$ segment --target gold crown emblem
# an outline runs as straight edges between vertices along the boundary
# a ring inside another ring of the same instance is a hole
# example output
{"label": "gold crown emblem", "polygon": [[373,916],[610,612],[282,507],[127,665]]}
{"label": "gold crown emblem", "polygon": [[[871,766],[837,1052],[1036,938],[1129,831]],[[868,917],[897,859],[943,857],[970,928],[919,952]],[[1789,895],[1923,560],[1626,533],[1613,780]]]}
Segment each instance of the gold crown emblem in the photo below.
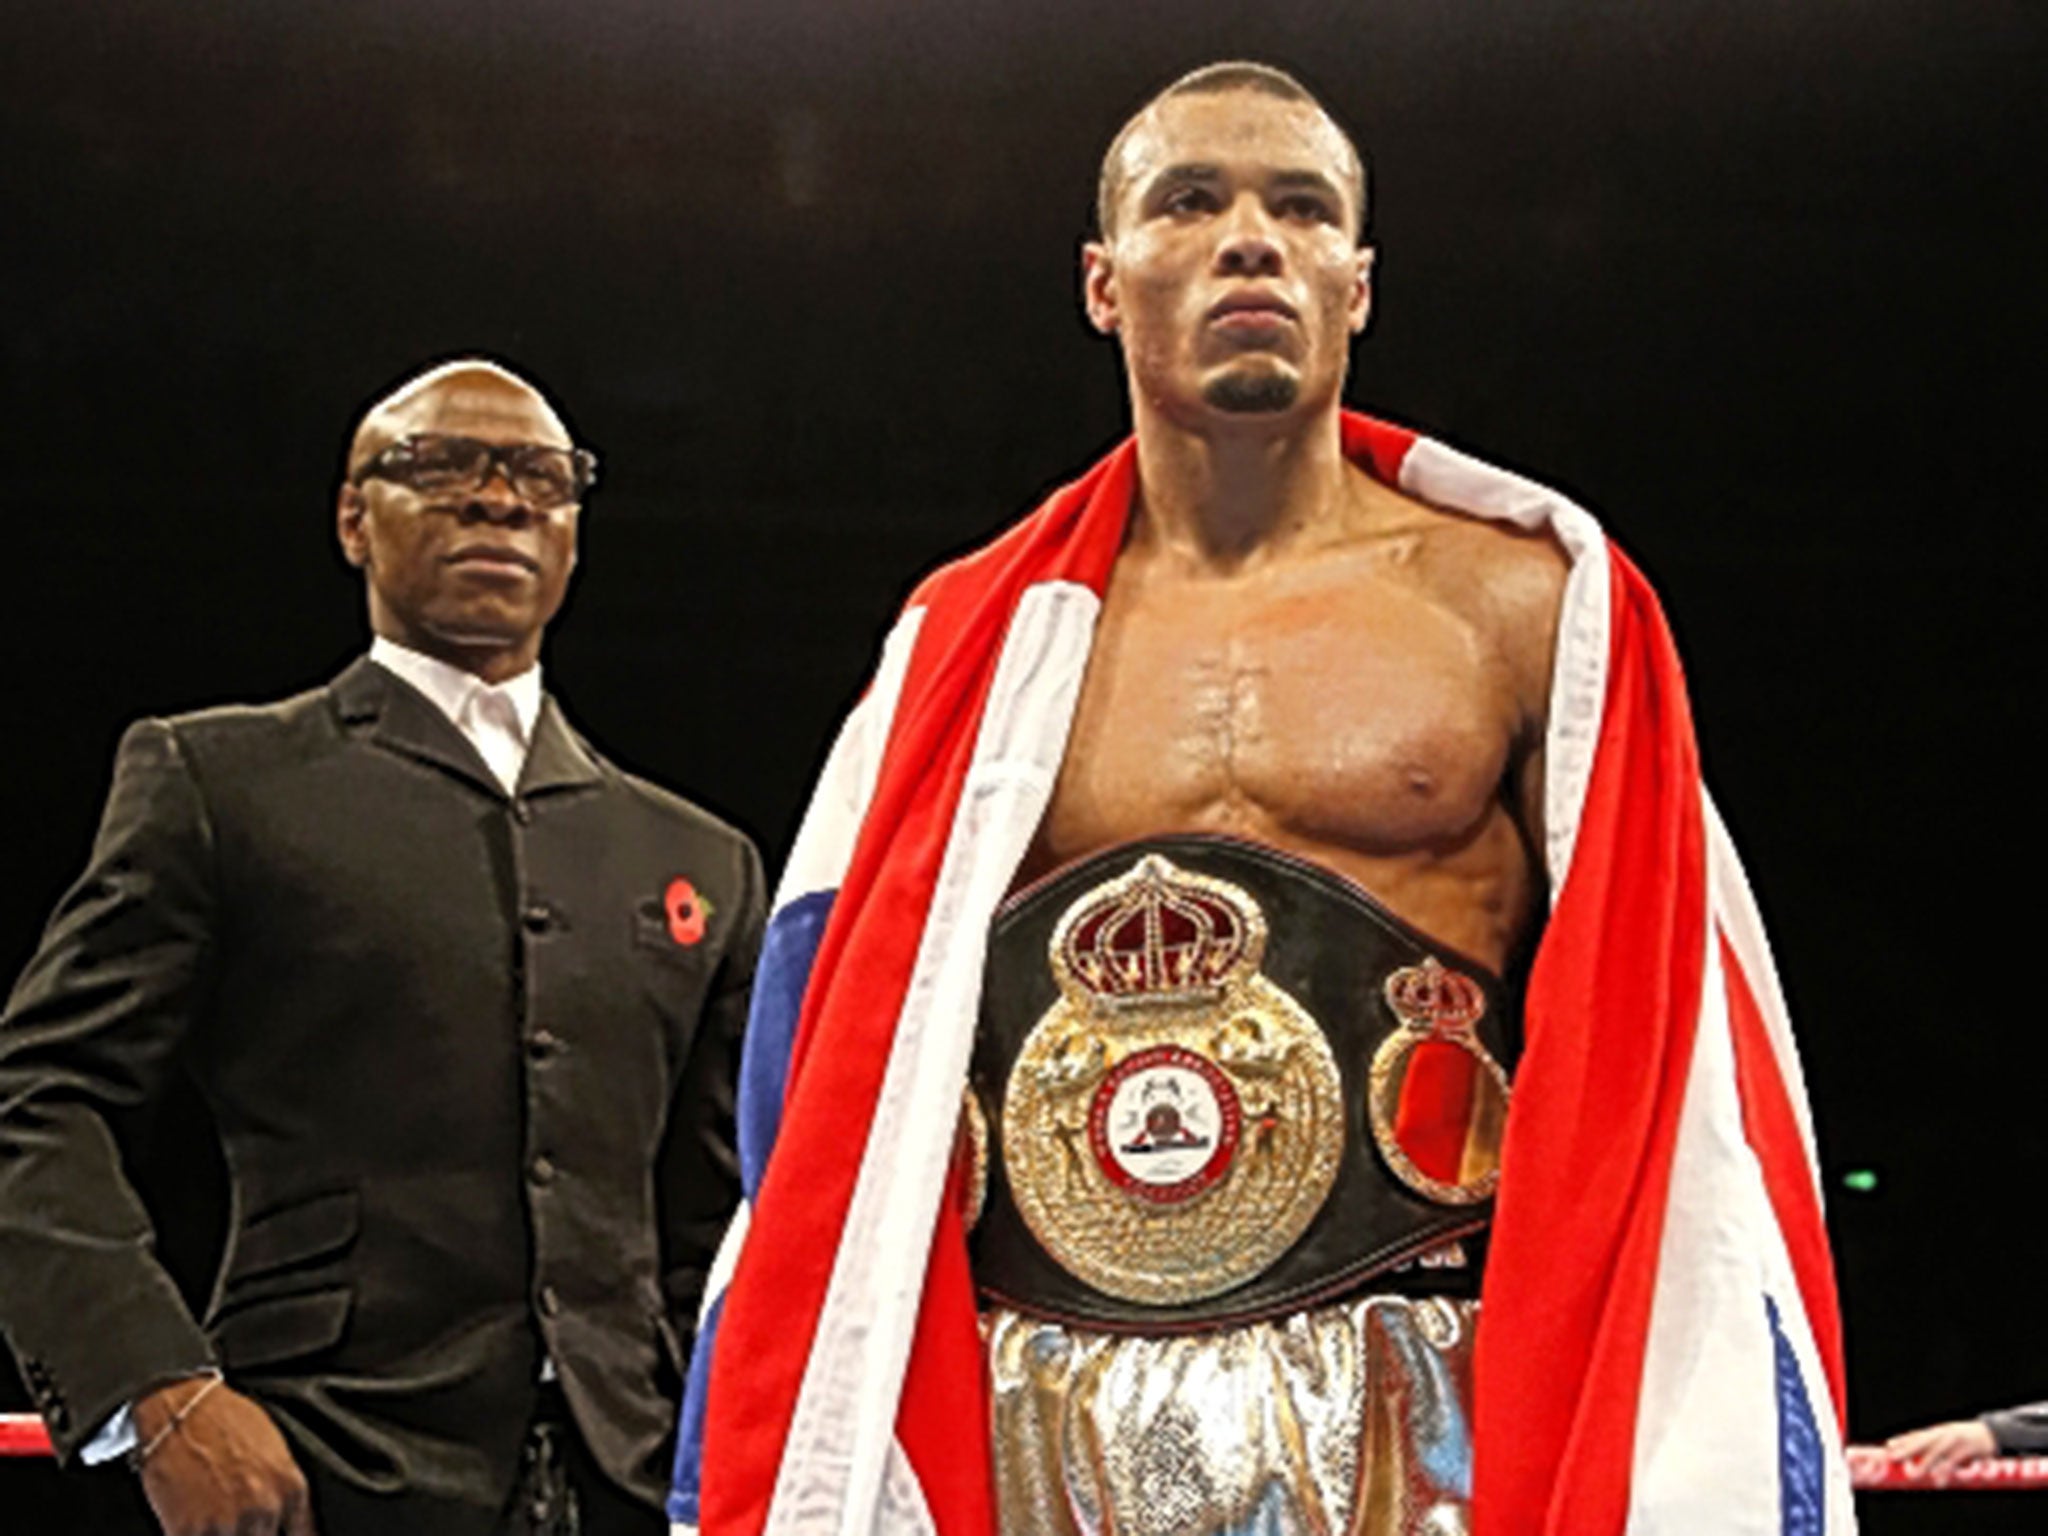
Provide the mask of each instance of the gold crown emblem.
{"label": "gold crown emblem", "polygon": [[1477,982],[1462,973],[1446,968],[1431,955],[1416,965],[1401,968],[1388,976],[1384,988],[1386,1001],[1405,1026],[1436,1031],[1465,1031],[1473,1027],[1486,1010],[1485,994]]}
{"label": "gold crown emblem", "polygon": [[1159,854],[1143,857],[1128,874],[1099,888],[1064,915],[1050,942],[1053,969],[1067,991],[1112,1005],[1189,1002],[1217,997],[1234,980],[1256,970],[1264,948],[1265,927],[1255,902],[1236,885],[1184,871]]}

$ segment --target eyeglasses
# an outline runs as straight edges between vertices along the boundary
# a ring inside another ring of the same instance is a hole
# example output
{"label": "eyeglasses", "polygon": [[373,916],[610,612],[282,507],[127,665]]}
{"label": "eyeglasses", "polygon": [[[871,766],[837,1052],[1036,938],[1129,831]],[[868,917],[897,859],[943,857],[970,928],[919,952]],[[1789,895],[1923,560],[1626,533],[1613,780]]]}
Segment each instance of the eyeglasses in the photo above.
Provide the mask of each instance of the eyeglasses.
{"label": "eyeglasses", "polygon": [[361,466],[350,479],[357,483],[372,477],[395,482],[427,495],[482,491],[494,473],[502,473],[516,492],[538,511],[575,504],[595,481],[598,460],[589,450],[528,443],[497,444],[454,434],[416,433],[393,442]]}

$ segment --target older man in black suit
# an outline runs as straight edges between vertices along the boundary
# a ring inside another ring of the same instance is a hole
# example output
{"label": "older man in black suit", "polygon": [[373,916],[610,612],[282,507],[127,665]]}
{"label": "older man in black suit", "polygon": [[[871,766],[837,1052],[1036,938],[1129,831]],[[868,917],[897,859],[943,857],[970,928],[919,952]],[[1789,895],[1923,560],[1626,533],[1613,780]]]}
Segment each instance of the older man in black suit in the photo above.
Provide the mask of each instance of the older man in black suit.
{"label": "older man in black suit", "polygon": [[[373,646],[330,685],[280,703],[138,722],[122,740],[101,828],[85,874],[63,900],[0,1023],[0,1320],[62,1457],[102,1460],[125,1449],[166,1532],[659,1532],[668,1436],[704,1267],[736,1194],[730,1096],[765,900],[759,857],[742,833],[598,757],[542,689],[538,652],[575,564],[578,516],[594,465],[539,390],[495,364],[466,359],[424,373],[372,408],[354,436],[337,510],[342,550],[366,577]],[[212,1108],[231,1176],[228,1245],[210,1306],[195,1319],[153,1254],[151,1226],[122,1169],[120,1124],[182,1062]]]}

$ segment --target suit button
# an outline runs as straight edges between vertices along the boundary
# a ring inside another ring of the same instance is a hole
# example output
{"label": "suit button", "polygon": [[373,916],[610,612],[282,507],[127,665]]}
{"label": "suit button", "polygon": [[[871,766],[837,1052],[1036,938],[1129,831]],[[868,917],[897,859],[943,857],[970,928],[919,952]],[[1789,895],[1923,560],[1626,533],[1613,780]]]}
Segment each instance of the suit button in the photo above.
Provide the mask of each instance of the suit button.
{"label": "suit button", "polygon": [[516,822],[522,826],[532,824],[533,814],[530,804],[523,798],[513,799],[511,806],[511,813]]}
{"label": "suit button", "polygon": [[537,1294],[538,1305],[544,1316],[555,1317],[560,1312],[560,1301],[558,1291],[550,1284],[542,1284]]}
{"label": "suit button", "polygon": [[543,1187],[552,1182],[556,1172],[555,1166],[548,1154],[542,1153],[535,1156],[529,1164],[529,1178],[534,1185]]}
{"label": "suit button", "polygon": [[537,934],[546,932],[555,925],[555,914],[545,903],[535,903],[525,908],[521,918],[522,924],[528,933]]}
{"label": "suit button", "polygon": [[544,1026],[535,1029],[528,1038],[527,1045],[529,1056],[536,1061],[542,1061],[554,1054],[560,1048],[560,1038]]}

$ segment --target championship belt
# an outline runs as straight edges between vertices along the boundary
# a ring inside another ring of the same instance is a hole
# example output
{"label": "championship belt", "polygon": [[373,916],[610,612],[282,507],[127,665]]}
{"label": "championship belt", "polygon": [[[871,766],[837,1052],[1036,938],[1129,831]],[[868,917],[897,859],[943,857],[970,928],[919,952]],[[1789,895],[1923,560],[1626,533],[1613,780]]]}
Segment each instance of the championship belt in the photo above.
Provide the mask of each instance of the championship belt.
{"label": "championship belt", "polygon": [[[993,922],[963,1138],[969,1152],[973,1266],[982,1293],[1019,1310],[1092,1326],[1148,1330],[1205,1327],[1277,1314],[1336,1296],[1485,1227],[1494,1190],[1515,1030],[1502,985],[1480,966],[1430,941],[1336,873],[1262,845],[1214,836],[1171,836],[1104,850],[1014,895]],[[1458,1289],[1431,1270],[1432,1281],[1402,1289]]]}

